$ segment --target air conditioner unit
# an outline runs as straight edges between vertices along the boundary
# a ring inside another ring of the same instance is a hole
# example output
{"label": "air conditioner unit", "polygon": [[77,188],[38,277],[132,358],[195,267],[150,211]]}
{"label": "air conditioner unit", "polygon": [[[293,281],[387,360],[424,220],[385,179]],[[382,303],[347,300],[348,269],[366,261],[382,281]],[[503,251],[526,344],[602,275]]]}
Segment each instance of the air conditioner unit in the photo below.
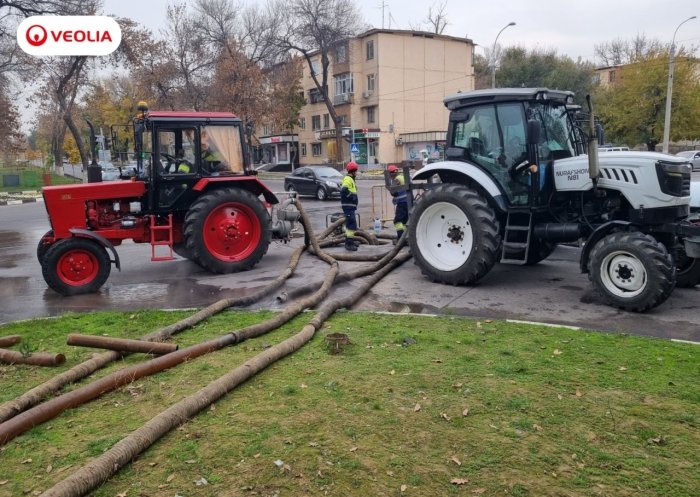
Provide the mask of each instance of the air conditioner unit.
{"label": "air conditioner unit", "polygon": [[395,144],[396,146],[400,146],[403,145],[403,140],[402,138],[399,138],[395,139]]}
{"label": "air conditioner unit", "polygon": [[372,93],[373,92],[367,91],[363,91],[363,94],[362,94],[365,99],[370,97]]}

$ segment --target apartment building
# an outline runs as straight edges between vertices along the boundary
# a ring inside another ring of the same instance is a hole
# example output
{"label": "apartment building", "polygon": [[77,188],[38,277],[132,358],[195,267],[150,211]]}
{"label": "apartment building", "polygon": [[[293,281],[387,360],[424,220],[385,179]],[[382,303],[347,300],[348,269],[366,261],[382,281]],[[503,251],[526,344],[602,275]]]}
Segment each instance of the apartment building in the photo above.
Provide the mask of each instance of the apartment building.
{"label": "apartment building", "polygon": [[[421,152],[435,158],[443,153],[449,113],[442,103],[445,96],[474,89],[473,48],[472,40],[425,32],[383,29],[372,29],[337,46],[331,55],[328,92],[332,99],[336,113],[342,118],[343,134],[343,148],[338,155],[335,138],[336,130],[330,115],[312,78],[308,64],[304,65],[301,84],[306,102],[300,113],[298,127],[278,134],[263,134],[261,142],[275,147],[274,153],[279,157],[279,147],[290,164],[307,165],[353,160],[369,168],[376,164],[397,163],[422,159]],[[314,70],[320,74],[320,53],[311,58]]]}

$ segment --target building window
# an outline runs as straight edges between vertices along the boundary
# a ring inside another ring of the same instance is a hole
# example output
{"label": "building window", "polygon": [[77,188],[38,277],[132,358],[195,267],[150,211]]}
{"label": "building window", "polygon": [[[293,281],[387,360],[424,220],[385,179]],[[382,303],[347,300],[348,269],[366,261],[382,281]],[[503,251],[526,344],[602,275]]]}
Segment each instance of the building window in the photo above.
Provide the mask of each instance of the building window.
{"label": "building window", "polygon": [[303,130],[307,129],[306,128],[306,119],[302,117],[302,118],[299,119],[299,128]]}
{"label": "building window", "polygon": [[302,143],[301,146],[301,156],[306,157],[307,153],[307,145],[306,143]]}
{"label": "building window", "polygon": [[315,75],[320,74],[320,61],[316,60],[312,61],[311,62],[311,75]]}
{"label": "building window", "polygon": [[336,46],[335,53],[335,62],[338,64],[342,64],[347,62],[347,46],[343,44],[341,45]]}
{"label": "building window", "polygon": [[323,129],[327,129],[330,128],[330,118],[329,114],[324,114],[323,117]]}
{"label": "building window", "polygon": [[348,72],[335,76],[335,96],[344,94],[353,93],[353,82],[352,73]]}
{"label": "building window", "polygon": [[339,115],[338,118],[340,124],[344,126],[347,121],[347,115]]}
{"label": "building window", "polygon": [[616,79],[616,72],[617,71],[613,70],[609,72],[609,82],[613,83]]}
{"label": "building window", "polygon": [[313,131],[317,131],[321,129],[321,116],[319,115],[316,115],[312,116],[312,129]]}
{"label": "building window", "polygon": [[594,74],[591,79],[592,84],[596,85],[600,83],[600,75],[598,74]]}
{"label": "building window", "polygon": [[367,107],[367,122],[370,123],[375,123],[376,121],[376,106],[371,106],[373,107]]}
{"label": "building window", "polygon": [[367,91],[372,93],[375,89],[375,74],[368,74],[367,77]]}
{"label": "building window", "polygon": [[315,156],[320,156],[322,152],[322,144],[320,143],[312,143],[312,155]]}
{"label": "building window", "polygon": [[370,40],[366,42],[366,60],[370,60],[374,59],[374,40]]}

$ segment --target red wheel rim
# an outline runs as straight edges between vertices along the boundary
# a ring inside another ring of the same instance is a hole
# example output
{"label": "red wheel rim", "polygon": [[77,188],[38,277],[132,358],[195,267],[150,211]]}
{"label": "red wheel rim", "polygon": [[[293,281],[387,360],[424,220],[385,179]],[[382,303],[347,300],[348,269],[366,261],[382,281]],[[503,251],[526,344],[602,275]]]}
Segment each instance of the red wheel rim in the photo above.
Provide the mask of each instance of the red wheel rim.
{"label": "red wheel rim", "polygon": [[223,261],[234,262],[243,260],[252,254],[259,245],[261,238],[261,224],[255,212],[249,205],[232,202],[223,204],[213,210],[206,218],[203,228],[203,240],[208,251],[216,258]]}
{"label": "red wheel rim", "polygon": [[68,251],[60,257],[56,265],[56,271],[60,280],[67,285],[74,286],[82,286],[90,283],[97,277],[99,270],[99,261],[95,255],[89,251],[81,249],[77,249]]}

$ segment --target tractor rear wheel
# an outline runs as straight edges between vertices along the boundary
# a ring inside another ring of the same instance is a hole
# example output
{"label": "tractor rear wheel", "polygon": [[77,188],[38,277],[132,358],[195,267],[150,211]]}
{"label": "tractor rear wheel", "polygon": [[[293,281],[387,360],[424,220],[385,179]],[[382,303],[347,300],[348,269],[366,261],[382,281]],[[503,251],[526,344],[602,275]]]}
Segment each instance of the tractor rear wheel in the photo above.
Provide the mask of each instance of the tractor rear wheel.
{"label": "tractor rear wheel", "polygon": [[650,235],[637,232],[617,232],[606,236],[592,248],[588,265],[589,277],[596,289],[608,304],[629,311],[642,312],[657,306],[664,302],[670,295],[676,283],[675,265],[672,257],[663,245]]}
{"label": "tractor rear wheel", "polygon": [[173,244],[173,252],[177,254],[179,256],[189,260],[192,260],[192,255],[191,251],[187,249],[186,245],[183,241],[182,243],[177,243]]}
{"label": "tractor rear wheel", "polygon": [[97,291],[105,282],[109,276],[111,269],[110,257],[104,247],[90,239],[73,237],[61,240],[50,246],[44,255],[42,262],[42,274],[48,286],[57,292],[65,296],[89,293]]}
{"label": "tractor rear wheel", "polygon": [[484,198],[468,187],[456,184],[444,184],[426,191],[415,204],[409,223],[409,242],[415,262],[424,274],[432,281],[456,285],[470,284],[474,283],[489,272],[498,260],[498,249],[500,245],[498,222],[493,211]]}
{"label": "tractor rear wheel", "polygon": [[237,188],[223,188],[206,193],[193,204],[185,217],[184,232],[186,248],[191,254],[191,259],[210,272],[219,273],[230,273],[249,269],[256,265],[268,249],[271,237],[270,224],[270,215],[260,200],[250,192]]}

